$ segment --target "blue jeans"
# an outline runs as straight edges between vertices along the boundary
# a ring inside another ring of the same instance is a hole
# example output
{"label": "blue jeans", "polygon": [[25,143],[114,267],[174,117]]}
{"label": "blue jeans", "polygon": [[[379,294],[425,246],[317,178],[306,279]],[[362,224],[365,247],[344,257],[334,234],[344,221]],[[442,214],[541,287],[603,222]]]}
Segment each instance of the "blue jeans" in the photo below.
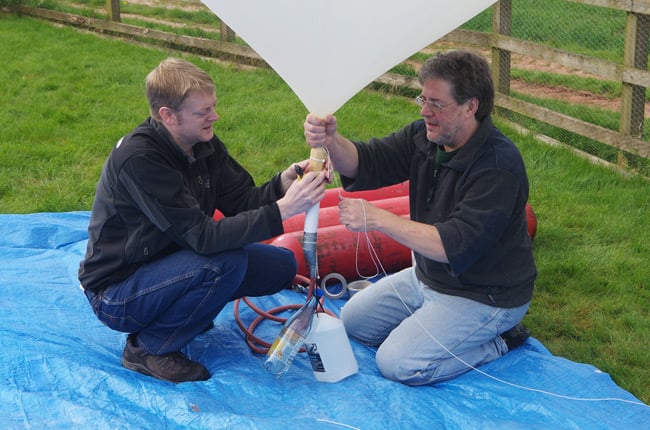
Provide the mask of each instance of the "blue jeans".
{"label": "blue jeans", "polygon": [[200,255],[188,250],[182,250],[142,266],[128,278],[96,294],[85,292],[98,319],[112,329],[123,332],[136,333],[139,346],[151,354],[161,355],[178,351],[209,326],[213,320],[228,302],[242,297],[270,295],[290,286],[297,272],[297,264],[292,252],[283,248],[262,244],[253,244],[245,247],[207,256]]}
{"label": "blue jeans", "polygon": [[341,318],[350,337],[370,346],[377,346],[376,361],[379,370],[386,378],[409,385],[423,385],[449,380],[470,370],[469,366],[478,367],[503,355],[508,351],[506,344],[499,335],[519,323],[527,311],[529,304],[510,309],[496,308],[467,299],[435,292],[417,279],[414,268],[409,268],[383,278],[371,286],[355,294],[341,310]]}

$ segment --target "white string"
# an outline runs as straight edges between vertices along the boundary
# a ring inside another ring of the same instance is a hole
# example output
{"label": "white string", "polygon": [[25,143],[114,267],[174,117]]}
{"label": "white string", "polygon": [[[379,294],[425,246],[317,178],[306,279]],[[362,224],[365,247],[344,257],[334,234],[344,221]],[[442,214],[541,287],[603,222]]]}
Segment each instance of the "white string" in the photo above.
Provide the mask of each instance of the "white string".
{"label": "white string", "polygon": [[[359,245],[361,241],[361,232],[357,232],[355,242],[355,269],[358,276],[362,279],[368,280],[380,275],[380,265],[381,267],[380,259],[372,244],[372,243],[367,233],[367,224],[366,207],[363,199],[357,199],[362,206],[364,217],[364,229],[366,242],[371,261],[376,269],[375,274],[371,275],[364,275],[360,273],[359,262]],[[327,157],[328,174],[334,178],[334,184],[338,192],[339,201],[344,197],[341,192],[342,187],[338,180],[338,178],[333,172],[333,168],[328,148],[323,147]]]}
{"label": "white string", "polygon": [[[455,354],[438,340],[422,323],[407,305],[394,284],[390,278],[388,280],[400,301],[413,318],[428,336],[449,354],[470,369],[475,371],[495,381],[505,385],[524,390],[543,394],[568,400],[592,402],[616,401],[650,408],[650,406],[640,402],[618,398],[584,398],[564,395],[544,390],[521,385],[504,380],[489,374],[479,369],[468,363],[460,357]],[[374,249],[370,256],[376,255],[374,248],[368,236],[367,229],[364,233],[369,247]],[[388,274],[381,263],[378,257],[376,262],[379,266],[385,278]],[[364,217],[365,215],[365,204],[364,206]],[[366,225],[364,218],[364,228]]]}
{"label": "white string", "polygon": [[367,221],[367,215],[365,203],[363,199],[357,199],[361,205],[363,210],[364,224],[364,233],[366,245],[367,246],[371,261],[375,267],[376,271],[374,275],[366,276],[362,275],[360,272],[358,260],[359,256],[359,247],[361,232],[358,232],[355,243],[356,248],[355,251],[355,268],[358,276],[364,279],[372,279],[380,274],[380,266],[383,272],[383,267],[381,267],[381,262],[379,257],[373,246],[368,234]]}
{"label": "white string", "polygon": [[318,418],[317,417],[316,421],[321,422],[323,422],[348,428],[350,429],[359,430],[360,430],[360,428],[349,425],[342,423],[333,421],[328,419]]}

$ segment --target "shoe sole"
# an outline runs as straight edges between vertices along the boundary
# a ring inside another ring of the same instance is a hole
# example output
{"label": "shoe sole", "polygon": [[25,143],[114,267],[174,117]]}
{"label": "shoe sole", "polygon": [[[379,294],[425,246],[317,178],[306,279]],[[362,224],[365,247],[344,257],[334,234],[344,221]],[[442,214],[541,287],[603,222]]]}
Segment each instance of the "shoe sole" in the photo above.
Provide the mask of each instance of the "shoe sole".
{"label": "shoe sole", "polygon": [[122,366],[127,369],[149,376],[162,380],[175,383],[179,381],[171,380],[163,377],[152,372],[144,366],[138,363],[134,363],[127,360],[124,357],[122,360]]}
{"label": "shoe sole", "polygon": [[190,382],[194,382],[208,380],[211,375],[209,375],[204,379],[172,379],[164,377],[151,371],[143,365],[138,363],[134,363],[129,361],[123,357],[122,360],[122,366],[127,369],[161,380],[174,383]]}

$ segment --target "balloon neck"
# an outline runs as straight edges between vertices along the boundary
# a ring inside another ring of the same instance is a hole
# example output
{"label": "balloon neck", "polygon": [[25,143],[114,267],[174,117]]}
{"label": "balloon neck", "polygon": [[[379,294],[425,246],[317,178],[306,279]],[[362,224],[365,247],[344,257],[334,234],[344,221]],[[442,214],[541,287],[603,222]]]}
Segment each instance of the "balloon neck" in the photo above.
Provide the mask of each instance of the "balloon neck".
{"label": "balloon neck", "polygon": [[327,153],[325,149],[321,146],[319,147],[315,147],[311,149],[309,158],[310,162],[309,167],[310,171],[315,172],[319,172],[322,170],[326,160],[327,160]]}

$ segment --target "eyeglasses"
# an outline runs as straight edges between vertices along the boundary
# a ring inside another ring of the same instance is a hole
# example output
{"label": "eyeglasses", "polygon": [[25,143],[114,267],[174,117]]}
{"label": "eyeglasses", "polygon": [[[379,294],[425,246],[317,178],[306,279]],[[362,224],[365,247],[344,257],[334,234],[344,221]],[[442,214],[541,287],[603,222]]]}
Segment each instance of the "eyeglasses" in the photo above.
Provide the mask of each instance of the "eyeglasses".
{"label": "eyeglasses", "polygon": [[451,103],[444,104],[438,101],[429,99],[422,95],[415,98],[416,103],[419,107],[423,107],[426,105],[428,109],[435,113],[440,113],[445,108],[451,105]]}

